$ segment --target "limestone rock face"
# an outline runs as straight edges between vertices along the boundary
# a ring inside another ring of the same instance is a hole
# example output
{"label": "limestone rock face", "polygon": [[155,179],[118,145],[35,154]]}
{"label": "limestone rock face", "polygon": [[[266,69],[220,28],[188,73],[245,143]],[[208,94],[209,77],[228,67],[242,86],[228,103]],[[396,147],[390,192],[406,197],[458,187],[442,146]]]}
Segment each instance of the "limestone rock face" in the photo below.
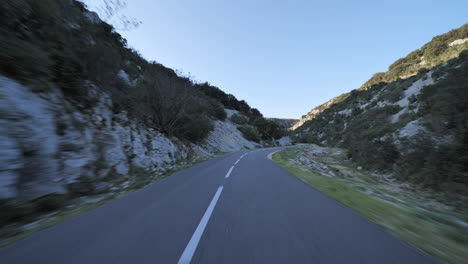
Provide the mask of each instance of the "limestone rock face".
{"label": "limestone rock face", "polygon": [[59,171],[59,163],[55,155],[59,150],[59,139],[55,132],[56,128],[54,118],[57,105],[53,103],[56,97],[42,98],[32,93],[24,86],[5,78],[0,78],[0,125],[2,129],[1,142],[3,153],[0,166],[2,174],[0,186],[8,191],[0,193],[0,197],[9,197],[13,193],[26,199],[32,199],[50,193],[64,193],[65,189],[61,182],[61,177]]}
{"label": "limestone rock face", "polygon": [[160,170],[173,165],[175,161],[197,157],[211,156],[216,152],[225,152],[234,151],[244,148],[254,148],[256,144],[245,139],[231,121],[215,121],[215,128],[204,142],[198,145],[183,143],[175,138],[169,138],[157,131],[129,118],[126,112],[114,113],[112,99],[90,82],[84,82],[85,96],[92,104],[86,107],[66,99],[59,89],[53,88],[45,92],[37,93],[30,88],[8,78],[0,76],[0,199],[17,199],[25,201],[32,200],[48,194],[66,194],[69,190],[69,186],[84,181],[93,183],[95,189],[105,190],[110,187],[105,181],[119,177],[125,179],[132,177],[130,169],[136,167],[148,170]]}
{"label": "limestone rock face", "polygon": [[468,38],[463,38],[465,39],[459,39],[455,40],[447,45],[451,46],[460,45],[468,41]]}
{"label": "limestone rock face", "polygon": [[285,137],[280,138],[277,142],[279,146],[287,146],[292,145],[292,141],[290,137],[289,136],[285,136]]}
{"label": "limestone rock face", "polygon": [[223,122],[219,121],[215,121],[214,125],[214,129],[209,135],[206,140],[206,149],[211,152],[226,152],[235,151],[244,148],[249,148],[247,149],[255,148],[258,144],[248,140],[243,137],[241,132],[237,128],[236,124],[235,124],[230,121],[225,121]]}

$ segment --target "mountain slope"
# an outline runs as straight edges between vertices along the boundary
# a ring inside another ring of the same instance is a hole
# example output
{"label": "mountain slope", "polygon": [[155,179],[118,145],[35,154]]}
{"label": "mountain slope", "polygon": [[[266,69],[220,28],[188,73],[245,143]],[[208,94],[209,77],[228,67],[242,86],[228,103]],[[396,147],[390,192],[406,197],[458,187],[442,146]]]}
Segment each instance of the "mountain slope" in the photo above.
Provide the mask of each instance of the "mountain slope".
{"label": "mountain slope", "polygon": [[298,141],[343,147],[349,150],[349,158],[368,169],[393,172],[397,179],[410,181],[425,186],[455,194],[463,194],[468,188],[468,116],[468,23],[459,28],[437,37],[418,50],[392,64],[387,72],[376,74],[360,88],[339,96],[313,109],[293,127]]}
{"label": "mountain slope", "polygon": [[[445,34],[433,38],[433,40],[423,46],[422,48],[412,52],[407,56],[396,61],[390,66],[387,72],[380,72],[375,74],[357,90],[365,90],[370,88],[374,85],[382,83],[386,83],[397,80],[402,77],[402,79],[416,75],[418,71],[432,68],[458,56],[464,50],[468,48],[468,23]],[[314,108],[297,122],[292,128],[294,130],[302,126],[307,121],[312,119],[318,114],[322,112],[333,104],[341,102],[351,95],[346,93],[332,99],[329,101]]]}

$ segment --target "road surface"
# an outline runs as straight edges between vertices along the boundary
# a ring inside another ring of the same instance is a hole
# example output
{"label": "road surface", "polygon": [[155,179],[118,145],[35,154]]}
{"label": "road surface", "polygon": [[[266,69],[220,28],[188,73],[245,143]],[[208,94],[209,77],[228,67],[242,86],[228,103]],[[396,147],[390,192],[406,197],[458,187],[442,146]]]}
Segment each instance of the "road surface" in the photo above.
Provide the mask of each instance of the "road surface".
{"label": "road surface", "polygon": [[351,210],[326,196],[277,166],[266,156],[279,148],[243,151],[225,155],[184,170],[147,187],[51,228],[35,234],[0,250],[0,264],[17,263],[97,263],[101,264],[134,263],[301,263],[357,263],[361,264],[412,263],[438,263],[433,259],[389,234]]}

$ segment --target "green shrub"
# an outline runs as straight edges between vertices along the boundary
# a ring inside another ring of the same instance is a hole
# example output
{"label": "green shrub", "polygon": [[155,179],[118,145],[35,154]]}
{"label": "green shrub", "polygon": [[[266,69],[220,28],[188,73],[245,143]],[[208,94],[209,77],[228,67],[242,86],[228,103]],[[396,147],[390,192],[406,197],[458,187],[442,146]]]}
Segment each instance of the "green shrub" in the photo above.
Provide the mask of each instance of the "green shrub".
{"label": "green shrub", "polygon": [[363,167],[367,169],[380,170],[387,171],[392,169],[395,163],[399,157],[399,153],[396,148],[394,144],[389,140],[383,141],[380,140],[376,141],[370,141],[352,142],[349,146],[348,158],[352,159],[356,163],[363,165]]}
{"label": "green shrub", "polygon": [[243,115],[239,114],[233,114],[230,118],[231,121],[237,124],[242,125],[247,124],[249,120],[248,119],[248,118]]}
{"label": "green shrub", "polygon": [[0,211],[0,225],[5,225],[15,223],[24,223],[33,221],[41,215],[48,212],[57,210],[63,208],[66,204],[68,196],[61,194],[50,194],[38,198],[32,201],[27,203],[23,203],[15,201],[3,199],[0,199],[0,208],[2,208]]}
{"label": "green shrub", "polygon": [[62,194],[50,194],[41,197],[33,201],[33,202],[36,212],[41,213],[52,211],[59,209],[65,206],[67,200],[67,196]]}
{"label": "green shrub", "polygon": [[257,128],[253,126],[249,125],[243,125],[238,127],[238,130],[242,132],[243,136],[247,139],[253,141],[258,142],[261,140],[261,136]]}
{"label": "green shrub", "polygon": [[218,120],[224,121],[226,119],[227,115],[226,111],[225,111],[223,106],[221,103],[214,101],[209,105],[208,112],[208,114]]}
{"label": "green shrub", "polygon": [[71,196],[72,197],[76,197],[90,195],[95,193],[94,182],[91,178],[83,176],[79,178],[77,182],[71,183],[67,185],[68,192]]}
{"label": "green shrub", "polygon": [[201,141],[208,136],[209,132],[213,130],[213,123],[211,119],[204,114],[194,114],[185,116],[178,121],[177,130],[176,128],[175,134],[176,136],[190,141],[196,143]]}
{"label": "green shrub", "polygon": [[81,96],[81,86],[83,79],[83,67],[80,61],[72,55],[58,54],[52,56],[53,64],[51,68],[53,76],[53,81],[58,84],[67,95],[76,96]]}
{"label": "green shrub", "polygon": [[19,39],[10,34],[0,30],[0,72],[5,75],[12,78],[23,81],[32,80],[36,78],[46,79],[50,79],[50,74],[49,67],[53,64],[45,51],[30,42]]}
{"label": "green shrub", "polygon": [[23,204],[7,200],[0,199],[0,224],[1,226],[9,224],[14,223],[24,222],[32,220],[32,215],[34,215],[34,208],[29,204]]}
{"label": "green shrub", "polygon": [[286,130],[275,122],[262,117],[263,118],[255,118],[252,124],[256,127],[259,132],[261,136],[261,139],[265,140],[278,139],[286,135]]}

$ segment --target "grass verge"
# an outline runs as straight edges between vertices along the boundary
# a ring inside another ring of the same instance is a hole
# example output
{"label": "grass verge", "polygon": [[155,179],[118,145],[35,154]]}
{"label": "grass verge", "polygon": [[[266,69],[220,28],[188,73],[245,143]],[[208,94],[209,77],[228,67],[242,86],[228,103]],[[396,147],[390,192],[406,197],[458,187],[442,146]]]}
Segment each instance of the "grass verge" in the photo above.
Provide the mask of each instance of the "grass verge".
{"label": "grass verge", "polygon": [[431,211],[414,204],[393,202],[392,198],[396,201],[401,200],[395,196],[384,199],[368,194],[362,190],[374,190],[378,192],[373,185],[335,177],[325,176],[306,170],[294,162],[307,146],[286,149],[273,154],[272,159],[275,163],[325,194],[357,212],[364,217],[384,228],[394,235],[445,263],[456,264],[466,263],[468,259],[468,227],[462,222],[456,222],[458,218],[449,212]]}

